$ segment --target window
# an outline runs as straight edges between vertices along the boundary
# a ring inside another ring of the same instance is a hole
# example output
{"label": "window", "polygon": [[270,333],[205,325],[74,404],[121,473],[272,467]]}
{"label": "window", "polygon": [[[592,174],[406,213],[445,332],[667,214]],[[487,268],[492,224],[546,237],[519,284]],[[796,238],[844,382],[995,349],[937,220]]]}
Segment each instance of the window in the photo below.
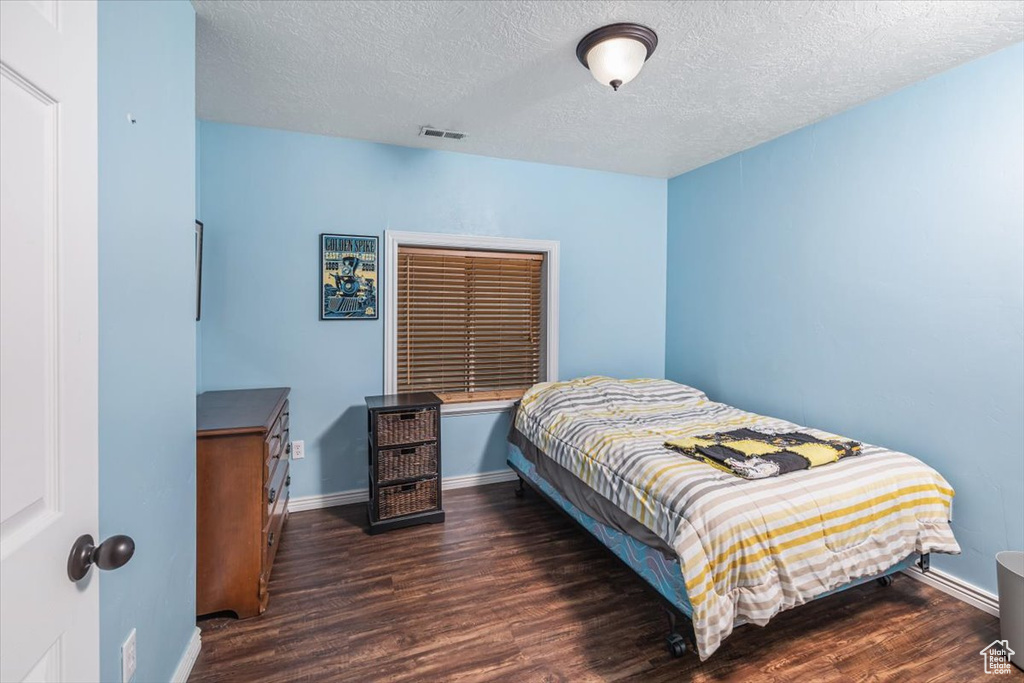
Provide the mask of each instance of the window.
{"label": "window", "polygon": [[558,297],[552,282],[557,268],[557,243],[532,241],[388,232],[386,239],[385,290],[387,297],[386,391],[401,392],[432,391],[445,401],[445,412],[474,412],[503,409],[536,382],[555,378],[553,296]]}

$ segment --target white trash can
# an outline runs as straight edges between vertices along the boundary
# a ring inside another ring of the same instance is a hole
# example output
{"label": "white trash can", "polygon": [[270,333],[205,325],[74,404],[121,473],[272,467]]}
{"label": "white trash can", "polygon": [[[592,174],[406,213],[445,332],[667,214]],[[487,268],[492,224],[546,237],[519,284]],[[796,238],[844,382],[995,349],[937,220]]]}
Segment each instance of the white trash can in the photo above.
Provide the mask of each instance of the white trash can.
{"label": "white trash can", "polygon": [[1015,653],[1010,659],[1016,667],[1024,669],[1024,551],[1003,551],[996,554],[997,566],[997,581],[1000,611],[1000,625],[1001,637]]}

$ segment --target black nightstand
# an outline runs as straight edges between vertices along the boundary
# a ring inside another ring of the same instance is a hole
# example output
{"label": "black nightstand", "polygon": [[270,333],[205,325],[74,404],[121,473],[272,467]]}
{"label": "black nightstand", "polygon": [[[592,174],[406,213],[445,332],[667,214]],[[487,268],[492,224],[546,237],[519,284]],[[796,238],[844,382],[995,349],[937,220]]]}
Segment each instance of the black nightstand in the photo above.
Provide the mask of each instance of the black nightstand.
{"label": "black nightstand", "polygon": [[375,533],[418,524],[443,522],[441,479],[440,399],[432,392],[366,396],[368,412],[369,481],[370,497],[368,504],[370,532]]}

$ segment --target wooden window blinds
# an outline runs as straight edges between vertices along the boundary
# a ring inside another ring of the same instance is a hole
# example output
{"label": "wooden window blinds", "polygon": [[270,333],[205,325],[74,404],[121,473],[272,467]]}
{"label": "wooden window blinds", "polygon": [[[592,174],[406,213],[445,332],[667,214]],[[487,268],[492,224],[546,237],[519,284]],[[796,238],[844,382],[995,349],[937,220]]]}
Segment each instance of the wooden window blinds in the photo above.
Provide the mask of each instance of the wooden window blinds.
{"label": "wooden window blinds", "polygon": [[398,246],[397,317],[397,388],[399,392],[431,391],[449,403],[516,399],[541,378],[542,290],[543,254],[478,251]]}

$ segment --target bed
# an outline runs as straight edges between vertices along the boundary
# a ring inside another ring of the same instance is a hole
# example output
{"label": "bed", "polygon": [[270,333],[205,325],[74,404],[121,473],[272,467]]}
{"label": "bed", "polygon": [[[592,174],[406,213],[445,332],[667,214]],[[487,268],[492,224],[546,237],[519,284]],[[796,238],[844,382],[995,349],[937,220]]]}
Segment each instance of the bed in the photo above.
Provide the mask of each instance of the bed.
{"label": "bed", "polygon": [[859,455],[822,466],[765,479],[747,480],[666,448],[665,441],[746,427],[771,434],[798,431],[827,439],[835,435],[717,403],[697,389],[665,380],[590,378],[534,385],[517,404],[510,432],[508,463],[524,482],[583,527],[657,592],[669,613],[668,647],[679,656],[690,646],[705,660],[737,626],[746,623],[763,625],[781,611],[867,581],[891,582],[891,575],[918,561],[925,570],[931,552],[960,553],[949,523],[953,490],[940,474],[910,455],[864,444]]}

